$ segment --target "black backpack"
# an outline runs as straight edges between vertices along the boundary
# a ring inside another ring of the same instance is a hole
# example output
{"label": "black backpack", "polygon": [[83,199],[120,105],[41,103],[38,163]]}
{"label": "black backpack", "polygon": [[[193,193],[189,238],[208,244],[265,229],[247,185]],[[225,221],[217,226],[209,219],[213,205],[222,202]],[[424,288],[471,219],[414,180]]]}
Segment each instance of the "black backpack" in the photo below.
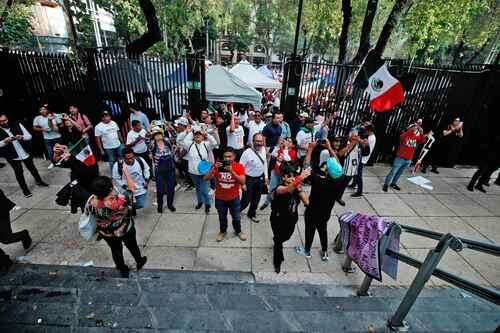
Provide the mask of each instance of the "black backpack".
{"label": "black backpack", "polygon": [[[136,157],[135,159],[137,160],[140,166],[143,177],[146,181],[149,180],[145,177],[144,170],[144,162],[142,158],[140,157]],[[118,172],[121,178],[123,174],[123,160],[119,160],[121,161],[118,161]]]}

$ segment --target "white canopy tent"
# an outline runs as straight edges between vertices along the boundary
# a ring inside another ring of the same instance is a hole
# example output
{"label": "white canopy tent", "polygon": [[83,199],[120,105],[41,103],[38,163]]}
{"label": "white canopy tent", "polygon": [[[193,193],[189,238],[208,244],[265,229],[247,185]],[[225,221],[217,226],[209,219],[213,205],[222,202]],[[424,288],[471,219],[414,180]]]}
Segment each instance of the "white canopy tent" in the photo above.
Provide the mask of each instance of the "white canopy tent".
{"label": "white canopy tent", "polygon": [[228,102],[245,103],[252,104],[256,109],[260,109],[261,103],[261,93],[240,79],[235,75],[231,73],[225,68],[219,65],[211,65],[206,72],[206,97],[208,101]]}
{"label": "white canopy tent", "polygon": [[246,60],[242,60],[229,71],[238,77],[250,86],[255,88],[270,89],[277,89],[281,88],[281,84],[277,81],[274,80],[267,77],[256,69]]}

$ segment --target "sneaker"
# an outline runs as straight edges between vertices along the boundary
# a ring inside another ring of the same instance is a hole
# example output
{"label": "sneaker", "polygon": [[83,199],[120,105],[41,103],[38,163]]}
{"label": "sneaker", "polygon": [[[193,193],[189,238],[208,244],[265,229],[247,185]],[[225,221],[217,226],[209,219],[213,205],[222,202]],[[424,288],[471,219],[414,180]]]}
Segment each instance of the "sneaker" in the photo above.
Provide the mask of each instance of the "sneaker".
{"label": "sneaker", "polygon": [[175,187],[174,191],[176,191],[176,192],[180,190],[182,187],[182,185],[181,184],[177,184]]}
{"label": "sneaker", "polygon": [[328,252],[326,251],[321,251],[321,260],[324,261],[328,261],[329,259]]}
{"label": "sneaker", "polygon": [[311,258],[311,256],[310,251],[306,251],[304,247],[300,245],[300,246],[295,247],[295,250],[297,254],[301,256],[305,256],[307,258]]}
{"label": "sneaker", "polygon": [[390,188],[396,189],[394,190],[400,191],[401,189],[398,185],[394,184],[389,185],[392,187]]}
{"label": "sneaker", "polygon": [[52,162],[47,168],[49,170],[53,169],[55,166]]}
{"label": "sneaker", "polygon": [[148,257],[145,256],[141,257],[139,261],[138,261],[136,266],[137,270],[137,271],[141,270],[146,263],[147,262],[147,258]]}
{"label": "sneaker", "polygon": [[266,201],[264,204],[263,203],[259,209],[261,210],[265,210],[269,205],[268,201],[267,203]]}
{"label": "sneaker", "polygon": [[216,238],[216,241],[219,242],[223,241],[225,237],[226,234],[222,232],[219,232],[219,233]]}
{"label": "sneaker", "polygon": [[46,183],[42,181],[37,182],[37,185],[43,187],[49,187],[49,184]]}
{"label": "sneaker", "polygon": [[345,201],[342,200],[342,199],[338,199],[335,201],[337,201],[339,205],[344,206],[346,205]]}
{"label": "sneaker", "polygon": [[173,206],[169,206],[168,209],[172,212],[176,212],[176,208]]}
{"label": "sneaker", "polygon": [[351,194],[351,197],[362,197],[362,194],[360,193],[356,193],[358,192]]}
{"label": "sneaker", "polygon": [[205,213],[208,214],[210,213],[210,205],[205,205]]}
{"label": "sneaker", "polygon": [[32,243],[32,240],[30,236],[29,235],[28,231],[26,229],[26,239],[25,237],[22,241],[23,248],[26,250],[29,249]]}
{"label": "sneaker", "polygon": [[436,169],[431,169],[431,172],[437,174],[441,173]]}
{"label": "sneaker", "polygon": [[32,197],[32,193],[29,191],[23,191],[24,196],[27,198]]}
{"label": "sneaker", "polygon": [[474,187],[473,186],[469,184],[467,187],[468,190],[472,192],[474,191]]}
{"label": "sneaker", "polygon": [[385,192],[389,191],[388,190],[388,185],[386,184],[384,184],[382,190]]}
{"label": "sneaker", "polygon": [[243,232],[238,233],[237,235],[241,241],[246,241],[247,239],[247,235]]}
{"label": "sneaker", "polygon": [[160,207],[158,207],[157,210],[158,214],[163,214],[163,209]]}
{"label": "sneaker", "polygon": [[199,210],[203,205],[203,203],[198,203],[195,207],[196,210]]}

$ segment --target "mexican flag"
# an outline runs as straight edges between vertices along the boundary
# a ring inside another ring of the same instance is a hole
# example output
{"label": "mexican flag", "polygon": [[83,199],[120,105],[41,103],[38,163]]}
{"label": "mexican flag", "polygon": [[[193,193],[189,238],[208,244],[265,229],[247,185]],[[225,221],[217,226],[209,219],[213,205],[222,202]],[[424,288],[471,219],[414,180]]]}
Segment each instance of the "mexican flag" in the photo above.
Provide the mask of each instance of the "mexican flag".
{"label": "mexican flag", "polygon": [[402,83],[395,77],[391,74],[387,66],[383,60],[371,50],[365,58],[358,73],[354,81],[354,86],[365,90],[369,94],[370,98],[369,107],[376,112],[382,112],[389,111],[397,105],[403,103],[405,99],[405,90]]}
{"label": "mexican flag", "polygon": [[72,156],[73,156],[78,160],[85,164],[87,166],[91,166],[95,164],[96,164],[96,158],[92,151],[90,147],[85,140],[85,138],[82,138],[74,145],[69,149]]}

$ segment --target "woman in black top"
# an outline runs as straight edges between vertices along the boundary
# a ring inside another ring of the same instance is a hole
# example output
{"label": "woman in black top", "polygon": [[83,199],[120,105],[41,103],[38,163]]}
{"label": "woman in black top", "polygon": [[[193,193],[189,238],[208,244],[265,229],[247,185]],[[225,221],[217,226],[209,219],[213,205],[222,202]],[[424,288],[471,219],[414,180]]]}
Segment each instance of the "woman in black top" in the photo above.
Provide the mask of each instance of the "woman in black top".
{"label": "woman in black top", "polygon": [[282,184],[273,190],[273,196],[271,204],[272,211],[270,216],[271,226],[273,233],[274,246],[273,261],[276,273],[280,273],[281,264],[284,260],[283,251],[283,243],[289,240],[295,230],[295,226],[298,220],[298,206],[301,200],[306,207],[308,204],[308,199],[306,195],[301,189],[301,185],[304,179],[310,175],[310,170],[303,171],[300,175],[296,176],[296,170],[293,165],[284,163],[281,169],[282,177]]}

